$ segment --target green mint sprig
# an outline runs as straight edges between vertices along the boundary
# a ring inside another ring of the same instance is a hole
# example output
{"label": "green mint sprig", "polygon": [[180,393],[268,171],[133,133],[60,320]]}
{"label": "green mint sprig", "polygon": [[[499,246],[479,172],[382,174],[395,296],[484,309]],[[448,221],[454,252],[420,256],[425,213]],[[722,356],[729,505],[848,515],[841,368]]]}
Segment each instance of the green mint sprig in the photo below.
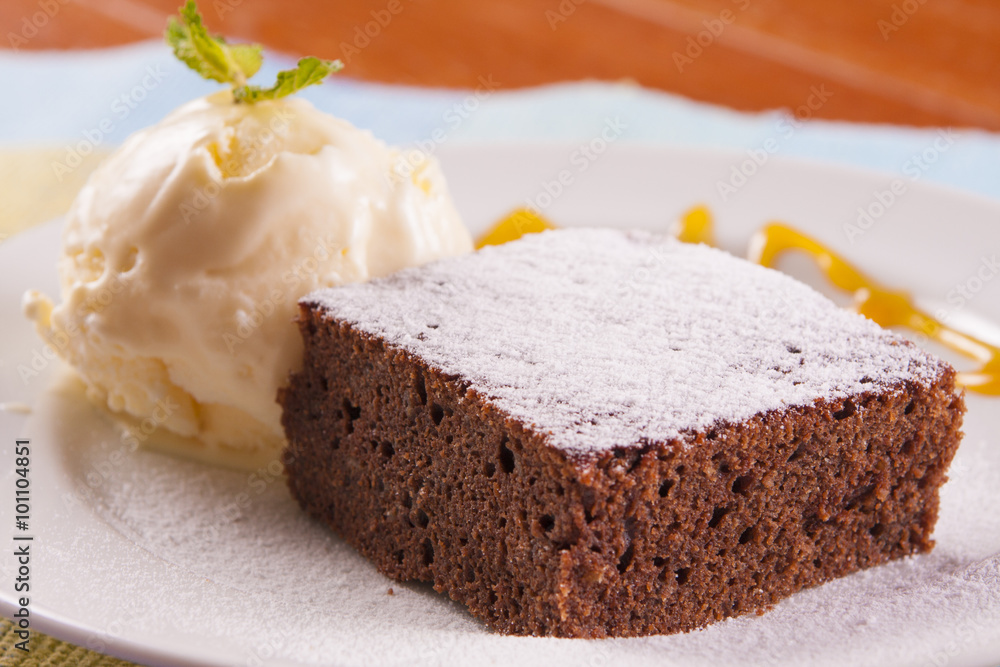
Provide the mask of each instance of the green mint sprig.
{"label": "green mint sprig", "polygon": [[276,83],[268,88],[246,83],[260,68],[263,60],[262,47],[257,44],[228,44],[222,36],[209,34],[203,23],[194,0],[188,0],[179,11],[179,17],[170,18],[164,38],[179,59],[205,78],[231,85],[235,103],[253,103],[258,101],[278,99],[320,82],[330,74],[340,71],[344,65],[338,60],[328,61],[313,57],[306,57],[299,60],[296,68],[279,72]]}

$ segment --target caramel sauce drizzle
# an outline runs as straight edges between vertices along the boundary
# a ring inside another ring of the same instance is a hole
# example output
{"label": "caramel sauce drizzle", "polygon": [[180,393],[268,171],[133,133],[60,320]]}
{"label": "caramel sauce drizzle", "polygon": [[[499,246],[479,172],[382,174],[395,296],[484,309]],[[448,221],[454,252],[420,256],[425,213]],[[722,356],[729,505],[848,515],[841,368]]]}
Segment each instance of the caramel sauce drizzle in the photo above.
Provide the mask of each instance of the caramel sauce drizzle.
{"label": "caramel sauce drizzle", "polygon": [[[791,251],[803,252],[813,259],[829,281],[838,288],[852,294],[856,310],[884,327],[904,326],[982,364],[976,371],[957,372],[957,381],[971,391],[1000,397],[1000,348],[951,327],[916,306],[907,292],[882,286],[866,276],[840,256],[810,237],[785,224],[771,223],[760,229],[750,241],[748,260],[773,268],[780,256]],[[476,247],[501,244],[515,240],[528,233],[536,233],[557,227],[536,213],[526,209],[518,209],[503,218],[477,242]],[[685,242],[715,245],[713,219],[707,207],[698,205],[683,214],[672,231],[678,239]]]}
{"label": "caramel sauce drizzle", "polygon": [[517,209],[503,218],[477,240],[475,246],[477,250],[487,245],[501,245],[517,239],[526,234],[537,233],[548,230],[557,229],[555,225],[536,213],[528,209]]}

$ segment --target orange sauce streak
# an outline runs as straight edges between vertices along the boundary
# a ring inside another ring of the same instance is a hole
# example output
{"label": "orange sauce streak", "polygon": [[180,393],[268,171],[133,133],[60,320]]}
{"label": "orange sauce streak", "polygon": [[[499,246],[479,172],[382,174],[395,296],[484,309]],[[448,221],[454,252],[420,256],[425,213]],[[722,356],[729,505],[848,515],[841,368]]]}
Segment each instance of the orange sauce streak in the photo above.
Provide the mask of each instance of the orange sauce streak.
{"label": "orange sauce streak", "polygon": [[[1000,397],[1000,349],[949,326],[915,306],[908,293],[883,287],[863,274],[841,257],[810,237],[786,225],[773,223],[759,230],[751,241],[747,259],[772,268],[780,255],[790,251],[804,252],[812,258],[833,285],[852,294],[857,311],[884,327],[902,326],[922,334],[982,364],[978,370],[957,373],[957,381],[971,391]],[[476,247],[506,243],[527,234],[557,228],[541,216],[526,209],[518,209],[502,219],[476,243]],[[672,231],[680,241],[714,245],[713,219],[706,206],[696,206],[682,215]]]}
{"label": "orange sauce streak", "polygon": [[671,231],[678,240],[688,243],[702,243],[715,247],[714,223],[709,209],[705,206],[699,205],[682,214]]}
{"label": "orange sauce streak", "polygon": [[831,283],[842,290],[852,293],[857,311],[884,327],[902,326],[922,334],[982,364],[977,371],[957,373],[957,381],[973,391],[989,395],[1000,396],[1000,349],[953,328],[916,307],[908,293],[883,287],[863,274],[838,255],[811,238],[786,225],[773,223],[759,230],[751,240],[748,259],[772,268],[779,255],[791,251],[801,251],[812,257]]}
{"label": "orange sauce streak", "polygon": [[535,233],[558,228],[538,214],[528,209],[517,209],[503,218],[486,233],[478,239],[475,245],[476,250],[488,245],[500,245],[517,239],[526,234]]}

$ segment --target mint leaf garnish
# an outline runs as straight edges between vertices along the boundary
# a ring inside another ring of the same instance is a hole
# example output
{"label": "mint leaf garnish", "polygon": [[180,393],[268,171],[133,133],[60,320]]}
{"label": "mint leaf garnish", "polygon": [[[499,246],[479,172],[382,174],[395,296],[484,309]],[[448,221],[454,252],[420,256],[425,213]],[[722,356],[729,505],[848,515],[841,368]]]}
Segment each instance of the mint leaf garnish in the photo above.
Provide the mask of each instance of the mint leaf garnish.
{"label": "mint leaf garnish", "polygon": [[194,0],[188,0],[179,11],[179,17],[171,17],[164,38],[177,57],[204,78],[231,85],[235,103],[252,103],[257,101],[278,99],[320,82],[329,75],[342,69],[343,65],[339,60],[329,61],[313,57],[307,57],[300,60],[295,68],[278,72],[276,84],[268,88],[246,83],[260,69],[263,57],[262,46],[255,44],[228,44],[222,36],[209,34],[203,23]]}
{"label": "mint leaf garnish", "polygon": [[244,85],[234,89],[234,96],[237,102],[253,102],[280,98],[294,93],[306,87],[320,82],[330,74],[340,71],[344,66],[339,60],[328,61],[313,57],[307,57],[299,60],[297,68],[278,72],[276,83],[269,88],[264,88],[254,85]]}
{"label": "mint leaf garnish", "polygon": [[165,37],[179,59],[207,79],[238,85],[243,85],[248,77],[259,69],[262,58],[262,48],[258,45],[238,45],[234,47],[229,46],[222,37],[210,35],[203,24],[194,0],[189,0],[180,10],[180,18],[172,17],[168,24]]}

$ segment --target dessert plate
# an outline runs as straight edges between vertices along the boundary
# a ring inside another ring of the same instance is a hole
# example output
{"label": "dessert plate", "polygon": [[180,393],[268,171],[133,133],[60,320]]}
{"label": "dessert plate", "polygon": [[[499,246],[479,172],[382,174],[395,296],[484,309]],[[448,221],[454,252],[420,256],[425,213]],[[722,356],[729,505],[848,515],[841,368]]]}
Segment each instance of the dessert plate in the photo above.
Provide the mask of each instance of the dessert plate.
{"label": "dessert plate", "polygon": [[[75,378],[44,348],[18,310],[22,292],[33,287],[55,295],[60,223],[56,220],[0,244],[0,498],[0,612],[9,617],[17,610],[15,545],[30,544],[30,629],[148,665],[462,665],[478,663],[536,665],[992,665],[1000,661],[1000,441],[1000,399],[967,394],[966,436],[943,489],[935,552],[868,570],[792,596],[762,616],[739,617],[682,635],[597,641],[498,636],[428,586],[391,582],[329,532],[302,514],[286,492],[277,460],[248,473],[214,468],[138,448],[112,421],[87,403]],[[667,231],[678,215],[698,202],[711,206],[721,247],[742,254],[754,229],[780,219],[819,239],[885,284],[908,288],[929,308],[984,339],[1000,343],[1000,240],[1000,204],[898,177],[769,157],[761,166],[749,154],[612,145],[536,145],[522,146],[463,146],[438,151],[457,205],[475,234],[515,207],[530,202],[558,224],[642,227]],[[30,516],[26,532],[15,528],[15,439],[30,439]],[[807,263],[790,260],[781,267],[826,291],[821,275]]]}

